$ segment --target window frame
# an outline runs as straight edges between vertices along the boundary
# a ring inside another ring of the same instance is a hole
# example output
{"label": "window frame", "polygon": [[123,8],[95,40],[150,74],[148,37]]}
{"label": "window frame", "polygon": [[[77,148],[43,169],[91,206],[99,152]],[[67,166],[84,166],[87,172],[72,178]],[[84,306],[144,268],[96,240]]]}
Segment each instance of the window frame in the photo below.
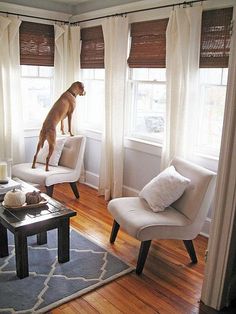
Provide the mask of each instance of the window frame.
{"label": "window frame", "polygon": [[[127,98],[127,104],[129,104],[126,109],[126,113],[125,126],[126,131],[125,134],[127,139],[133,139],[134,141],[138,141],[146,143],[150,143],[152,145],[162,146],[163,144],[163,140],[155,139],[154,136],[141,135],[141,133],[137,132],[134,131],[134,122],[136,117],[137,116],[131,113],[135,113],[133,112],[137,110],[137,105],[135,109],[135,89],[137,92],[138,88],[138,83],[142,84],[159,85],[165,85],[166,87],[166,80],[144,80],[132,79],[134,68],[130,68],[129,71],[128,87]],[[154,70],[154,68],[148,68],[148,70]],[[160,68],[156,68],[156,70],[160,70]],[[137,98],[136,101],[137,103]]]}
{"label": "window frame", "polygon": [[[53,104],[53,98],[54,72],[54,67],[48,66],[48,67],[52,68],[52,75],[50,76],[45,76],[41,75],[40,77],[40,67],[44,67],[43,66],[35,65],[21,65],[20,77],[21,81],[21,92],[22,90],[22,79],[24,79],[24,78],[33,80],[34,79],[40,79],[40,78],[49,80],[50,82],[50,101],[51,105],[48,110],[48,112]],[[27,136],[31,136],[38,135],[42,125],[43,121],[46,118],[42,118],[42,120],[40,123],[40,125],[36,125],[35,127],[25,126],[27,125],[27,121],[24,121],[24,134]],[[23,75],[23,67],[28,67],[26,66],[32,67],[32,66],[37,68],[37,75]],[[23,109],[25,112],[25,107],[23,104]],[[23,95],[21,95],[22,101],[23,99]]]}
{"label": "window frame", "polygon": [[[90,81],[96,81],[103,82],[104,86],[104,104],[103,108],[100,108],[101,112],[101,119],[104,115],[105,103],[105,69],[103,68],[92,68],[94,69],[88,68],[85,68],[81,69],[81,75],[83,82],[85,86],[86,93],[87,95],[88,91],[86,87],[86,81],[92,80]],[[81,109],[82,123],[83,128],[87,131],[98,133],[101,133],[102,131],[103,126],[103,122],[101,121],[100,124],[94,125],[91,123],[89,123],[87,118],[89,114],[89,108],[85,103],[86,98],[80,100],[82,103]],[[93,71],[93,76],[92,78],[88,78],[84,77],[84,75],[83,71]],[[98,71],[103,71],[103,78],[96,78],[96,76],[99,76],[95,73]]]}

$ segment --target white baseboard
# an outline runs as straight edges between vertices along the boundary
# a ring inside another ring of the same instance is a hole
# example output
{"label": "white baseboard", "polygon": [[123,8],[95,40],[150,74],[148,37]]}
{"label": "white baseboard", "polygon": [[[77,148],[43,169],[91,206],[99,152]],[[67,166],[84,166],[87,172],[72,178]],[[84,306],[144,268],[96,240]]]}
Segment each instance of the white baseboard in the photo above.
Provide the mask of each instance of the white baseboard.
{"label": "white baseboard", "polygon": [[208,238],[209,238],[210,228],[211,220],[212,219],[207,217],[205,221],[201,231],[200,234]]}
{"label": "white baseboard", "polygon": [[123,196],[129,196],[127,197],[133,196],[137,196],[139,192],[139,191],[130,187],[123,185]]}
{"label": "white baseboard", "polygon": [[95,189],[98,189],[99,181],[99,175],[88,171],[85,171],[85,178],[83,183]]}

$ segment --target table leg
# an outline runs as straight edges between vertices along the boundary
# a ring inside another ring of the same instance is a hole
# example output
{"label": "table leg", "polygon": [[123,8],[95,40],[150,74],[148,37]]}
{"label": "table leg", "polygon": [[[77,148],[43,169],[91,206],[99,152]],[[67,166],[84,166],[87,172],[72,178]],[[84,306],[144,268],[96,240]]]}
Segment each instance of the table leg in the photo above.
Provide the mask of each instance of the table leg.
{"label": "table leg", "polygon": [[38,234],[37,235],[37,244],[40,245],[47,244],[47,232],[45,231],[46,232],[42,232]]}
{"label": "table leg", "polygon": [[4,257],[9,255],[8,246],[7,230],[0,222],[0,257]]}
{"label": "table leg", "polygon": [[26,277],[29,275],[28,264],[28,260],[27,241],[27,236],[24,234],[20,232],[16,232],[15,235],[15,252],[16,264],[16,268],[17,276],[21,279]]}
{"label": "table leg", "polygon": [[59,226],[58,229],[58,260],[61,264],[62,263],[69,261],[70,255],[69,250],[70,246],[69,237],[69,218],[66,218],[61,221]]}

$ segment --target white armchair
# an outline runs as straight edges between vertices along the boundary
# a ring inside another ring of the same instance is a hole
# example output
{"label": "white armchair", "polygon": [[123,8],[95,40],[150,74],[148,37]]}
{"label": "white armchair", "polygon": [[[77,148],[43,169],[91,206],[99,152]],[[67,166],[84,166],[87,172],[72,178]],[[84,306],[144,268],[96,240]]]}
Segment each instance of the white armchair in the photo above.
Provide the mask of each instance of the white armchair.
{"label": "white armchair", "polygon": [[141,245],[136,270],[136,274],[141,274],[147,257],[149,248],[151,244],[151,239],[179,239],[183,241],[193,263],[197,263],[197,259],[192,240],[199,234],[206,218],[214,193],[216,177],[215,173],[194,164],[178,158],[174,158],[171,163],[179,174],[191,180],[185,191],[181,197],[163,211],[155,212],[151,209],[145,199],[140,197],[124,197],[111,200],[108,205],[109,210],[114,219],[110,240],[114,244],[120,225],[128,234],[141,241]]}
{"label": "white armchair", "polygon": [[82,136],[74,136],[66,138],[66,139],[61,155],[58,166],[50,166],[50,171],[45,171],[45,164],[36,163],[36,168],[32,170],[32,163],[15,164],[12,168],[12,175],[24,181],[40,185],[41,186],[45,186],[48,195],[51,196],[53,195],[53,188],[55,184],[67,182],[69,183],[73,191],[76,198],[79,198],[79,193],[77,189],[76,183],[79,179],[83,162],[86,141],[86,137]]}

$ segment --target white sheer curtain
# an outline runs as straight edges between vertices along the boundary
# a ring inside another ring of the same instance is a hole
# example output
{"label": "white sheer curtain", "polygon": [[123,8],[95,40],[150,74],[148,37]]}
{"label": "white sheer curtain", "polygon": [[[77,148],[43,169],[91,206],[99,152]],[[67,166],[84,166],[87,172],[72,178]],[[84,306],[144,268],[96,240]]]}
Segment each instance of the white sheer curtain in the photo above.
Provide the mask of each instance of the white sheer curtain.
{"label": "white sheer curtain", "polygon": [[[54,25],[55,35],[55,46],[54,69],[54,101],[58,99],[62,93],[66,91],[70,86],[74,82],[79,80],[80,68],[80,26],[58,25]],[[72,119],[72,131],[75,135],[79,133],[79,121],[78,106],[76,106]],[[77,97],[77,102],[79,102],[79,97]]]}
{"label": "white sheer curtain", "polygon": [[5,160],[13,159],[13,163],[19,163],[24,161],[24,144],[23,115],[23,111],[21,103],[20,90],[20,74],[19,39],[19,29],[21,22],[19,19],[12,17],[4,17],[0,16],[0,92],[0,159]]}
{"label": "white sheer curtain", "polygon": [[122,196],[123,174],[123,154],[124,156],[123,143],[124,117],[125,89],[126,75],[127,70],[126,66],[128,42],[128,22],[126,17],[119,16],[106,19],[102,25],[105,45],[105,120],[103,133],[99,185],[99,193],[105,195],[105,199],[108,200],[111,198]]}
{"label": "white sheer curtain", "polygon": [[162,155],[162,161],[161,168],[164,169],[172,158],[177,155],[186,158],[191,154],[194,137],[194,133],[196,117],[196,106],[197,94],[200,45],[202,6],[185,8],[178,8],[172,11],[167,28],[166,37],[167,41],[166,52],[167,90],[166,123],[166,129],[165,138]]}

